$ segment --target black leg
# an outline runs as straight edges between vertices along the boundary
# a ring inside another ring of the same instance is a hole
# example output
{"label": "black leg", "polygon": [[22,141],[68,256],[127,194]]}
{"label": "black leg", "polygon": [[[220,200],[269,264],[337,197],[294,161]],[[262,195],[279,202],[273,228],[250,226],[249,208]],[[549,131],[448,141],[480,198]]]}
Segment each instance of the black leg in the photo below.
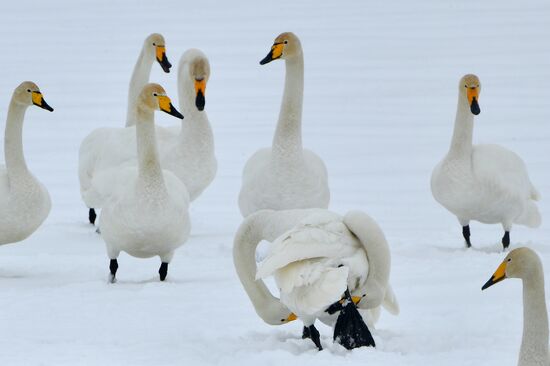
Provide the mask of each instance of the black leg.
{"label": "black leg", "polygon": [[469,248],[471,247],[470,234],[470,230],[469,225],[467,225],[462,227],[462,233],[464,238],[466,242],[466,246]]}
{"label": "black leg", "polygon": [[160,280],[163,281],[164,281],[167,275],[168,267],[168,263],[164,262],[162,262],[160,267],[159,270]]}
{"label": "black leg", "polygon": [[94,208],[90,208],[89,211],[89,221],[93,226],[95,223],[95,221],[97,216],[95,211]]}
{"label": "black leg", "polygon": [[118,264],[117,259],[112,259],[111,258],[109,267],[111,276],[110,280],[112,284],[113,283],[116,281],[116,273],[118,269]]}
{"label": "black leg", "polygon": [[311,336],[309,328],[304,326],[303,330],[302,339],[307,339],[311,338]]}
{"label": "black leg", "polygon": [[509,231],[505,231],[505,233],[502,239],[503,248],[506,249],[509,247],[510,243],[510,238]]}
{"label": "black leg", "polygon": [[316,345],[319,351],[322,351],[323,349],[320,340],[320,335],[318,331],[313,324],[312,325],[308,327],[310,337],[315,345]]}

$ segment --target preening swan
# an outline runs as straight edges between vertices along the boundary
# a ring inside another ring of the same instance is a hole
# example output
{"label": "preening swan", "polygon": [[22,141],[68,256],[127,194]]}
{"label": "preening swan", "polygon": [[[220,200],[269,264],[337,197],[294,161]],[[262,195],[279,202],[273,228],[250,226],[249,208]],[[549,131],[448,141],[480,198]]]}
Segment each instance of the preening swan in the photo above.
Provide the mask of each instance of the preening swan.
{"label": "preening swan", "polygon": [[542,264],[539,257],[533,250],[524,247],[513,250],[509,253],[493,275],[482,288],[483,290],[507,278],[518,278],[522,280],[523,284],[523,304],[524,308],[523,331],[523,336],[519,356],[518,366],[550,366],[550,360],[548,344],[549,340],[549,330],[548,317],[545,297],[544,278],[544,274]]}
{"label": "preening swan", "polygon": [[22,241],[31,235],[43,222],[47,217],[50,211],[51,205],[49,194],[45,186],[37,180],[29,170],[26,164],[23,151],[22,135],[25,112],[29,106],[35,105],[51,112],[53,109],[46,103],[40,90],[35,83],[27,81],[22,83],[14,90],[9,107],[6,122],[4,145],[5,153],[5,166],[0,164],[0,245]]}
{"label": "preening swan", "polygon": [[276,38],[270,52],[259,64],[263,65],[277,59],[284,59],[286,64],[286,74],[284,92],[277,127],[271,148],[265,148],[258,151],[248,160],[243,170],[242,185],[239,197],[239,205],[241,214],[245,217],[256,211],[263,209],[273,209],[278,210],[300,208],[327,208],[330,200],[327,171],[323,161],[314,153],[302,147],[301,127],[304,77],[304,64],[301,43],[297,36],[289,32],[280,35]]}
{"label": "preening swan", "polygon": [[501,242],[506,250],[510,243],[510,231],[514,223],[537,228],[541,222],[541,216],[535,203],[540,197],[529,178],[525,164],[517,154],[498,145],[472,145],[474,115],[480,114],[479,97],[481,85],[477,76],[469,74],[463,77],[459,83],[459,96],[454,131],[449,151],[442,161],[435,167],[431,179],[432,194],[437,201],[458,218],[467,247],[471,247],[469,221],[474,220],[488,224],[501,223],[505,232]]}
{"label": "preening swan", "polygon": [[[217,170],[217,164],[214,152],[213,136],[206,112],[204,111],[206,86],[210,75],[210,66],[207,58],[200,50],[190,49],[182,55],[179,66],[178,79],[180,106],[187,117],[178,126],[168,127],[156,126],[156,137],[158,142],[159,156],[163,169],[170,171],[185,183],[192,200],[198,197],[203,190],[212,182]],[[84,139],[80,147],[79,173],[82,198],[88,207],[101,208],[109,190],[101,189],[98,182],[105,182],[110,177],[116,177],[112,172],[124,167],[137,165],[136,144],[136,132],[133,126],[125,128],[101,128],[94,131]]]}
{"label": "preening swan", "polygon": [[[390,266],[390,251],[382,231],[375,221],[363,212],[353,210],[343,217],[324,209],[296,209],[283,211],[261,210],[247,217],[241,225],[235,237],[233,253],[235,267],[242,284],[259,316],[268,324],[279,325],[298,318],[304,322],[304,337],[311,338],[317,347],[322,350],[319,334],[313,325],[316,319],[334,327],[334,339],[347,348],[374,344],[367,327],[357,312],[357,307],[366,317],[371,326],[376,321],[381,305],[396,315],[400,310],[389,284]],[[257,267],[255,259],[255,249],[262,239],[272,242],[267,258]],[[280,299],[272,295],[262,279],[274,275],[280,291]]]}
{"label": "preening swan", "polygon": [[149,81],[152,66],[155,60],[160,64],[164,72],[169,73],[172,66],[166,55],[165,39],[161,34],[153,33],[146,38],[139,56],[133,71],[129,87],[128,98],[128,108],[127,113],[126,126],[131,126],[135,125],[137,116],[137,99],[143,88]]}
{"label": "preening swan", "polygon": [[168,267],[175,250],[185,242],[189,236],[190,224],[188,211],[189,197],[185,185],[172,173],[162,169],[159,160],[155,135],[154,110],[160,110],[181,119],[183,117],[172,105],[163,88],[157,84],[146,84],[139,97],[136,129],[137,139],[138,166],[120,169],[111,172],[114,176],[105,181],[100,187],[110,185],[108,197],[100,215],[99,224],[110,260],[111,281],[114,281],[118,267],[117,258],[121,250],[133,256],[143,258],[159,256],[162,262],[159,272],[161,281],[165,279]]}

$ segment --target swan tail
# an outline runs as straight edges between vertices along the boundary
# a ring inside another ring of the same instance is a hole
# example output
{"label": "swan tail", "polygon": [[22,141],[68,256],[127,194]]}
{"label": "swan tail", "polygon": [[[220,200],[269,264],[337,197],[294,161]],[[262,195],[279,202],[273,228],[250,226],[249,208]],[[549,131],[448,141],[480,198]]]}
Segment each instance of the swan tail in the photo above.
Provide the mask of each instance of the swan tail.
{"label": "swan tail", "polygon": [[529,200],[526,204],[526,207],[524,211],[521,216],[519,216],[515,222],[519,224],[524,225],[531,228],[536,228],[540,226],[542,221],[541,215],[534,201]]}
{"label": "swan tail", "polygon": [[392,285],[388,285],[384,299],[382,303],[382,305],[387,311],[393,315],[398,315],[400,311],[400,309],[399,304],[391,286]]}
{"label": "swan tail", "polygon": [[535,201],[539,201],[541,199],[541,195],[539,191],[532,185],[531,186],[531,193],[530,198]]}

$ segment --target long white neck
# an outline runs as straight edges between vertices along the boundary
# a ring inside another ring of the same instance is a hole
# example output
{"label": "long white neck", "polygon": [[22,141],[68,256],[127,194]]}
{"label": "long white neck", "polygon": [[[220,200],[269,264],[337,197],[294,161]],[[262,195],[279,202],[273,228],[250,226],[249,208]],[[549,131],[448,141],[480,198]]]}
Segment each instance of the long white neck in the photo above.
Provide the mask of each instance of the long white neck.
{"label": "long white neck", "polygon": [[284,165],[295,162],[300,162],[303,157],[301,126],[304,82],[304,64],[303,55],[300,51],[298,55],[286,60],[286,72],[284,92],[277,126],[273,141],[272,147],[273,161],[276,167],[280,162]]}
{"label": "long white neck", "polygon": [[156,139],[154,116],[153,110],[146,110],[138,106],[137,122],[136,127],[138,162],[139,180],[146,189],[158,189],[165,190],[163,175],[159,160]]}
{"label": "long white neck", "polygon": [[22,136],[23,122],[27,106],[16,103],[12,96],[7,116],[4,143],[6,168],[11,185],[15,181],[21,178],[27,177],[30,175],[25,160],[23,151]]}
{"label": "long white neck", "polygon": [[465,97],[460,93],[458,102],[455,122],[453,135],[449,152],[447,157],[458,158],[469,157],[472,151],[473,125],[474,117],[469,108]]}
{"label": "long white neck", "polygon": [[182,146],[191,149],[196,154],[209,153],[213,147],[214,142],[213,135],[206,111],[199,111],[195,104],[196,93],[195,95],[194,81],[189,75],[187,64],[180,67],[178,74],[178,93],[180,109],[186,118],[181,121],[181,140]]}
{"label": "long white neck", "polygon": [[523,280],[524,323],[523,328],[523,336],[519,359],[519,366],[528,366],[542,365],[547,366],[549,363],[549,349],[548,345],[549,339],[549,328],[544,286],[544,276],[541,266],[533,267],[534,275]]}
{"label": "long white neck", "polygon": [[233,251],[234,264],[240,280],[245,290],[253,304],[258,314],[261,314],[263,305],[270,299],[278,301],[271,293],[265,284],[262,280],[255,280],[257,268],[255,257],[256,249],[260,241],[264,240],[262,219],[261,215],[256,214],[246,219],[239,229],[235,237]]}
{"label": "long white neck", "polygon": [[154,58],[146,52],[145,44],[139,56],[133,71],[129,87],[128,98],[128,105],[126,123],[126,127],[135,125],[137,120],[137,102],[139,94],[143,88],[149,81],[151,71],[154,60]]}

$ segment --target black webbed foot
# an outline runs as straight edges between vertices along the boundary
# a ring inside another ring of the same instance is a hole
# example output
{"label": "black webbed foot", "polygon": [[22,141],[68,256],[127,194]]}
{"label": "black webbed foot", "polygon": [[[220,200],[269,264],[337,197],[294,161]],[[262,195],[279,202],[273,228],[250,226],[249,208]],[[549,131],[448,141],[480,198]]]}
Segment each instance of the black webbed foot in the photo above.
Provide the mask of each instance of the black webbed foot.
{"label": "black webbed foot", "polygon": [[90,224],[94,225],[97,217],[96,213],[94,209],[95,208],[90,208],[89,211],[89,220]]}
{"label": "black webbed foot", "polygon": [[116,273],[118,269],[119,266],[118,265],[117,259],[112,259],[111,258],[109,267],[110,271],[110,282],[112,283],[116,282]]}
{"label": "black webbed foot", "polygon": [[470,234],[470,229],[469,225],[467,225],[462,227],[462,233],[466,243],[466,247],[469,248],[471,247]]}
{"label": "black webbed foot", "polygon": [[352,300],[349,290],[346,290],[345,297],[345,301],[342,309],[337,319],[334,329],[334,333],[333,337],[334,341],[340,344],[349,350],[360,347],[367,346],[375,347],[375,342],[370,331],[364,321],[356,306]]}
{"label": "black webbed foot", "polygon": [[168,267],[168,263],[164,262],[162,262],[158,272],[159,272],[161,282],[162,281],[164,281],[167,275]]}
{"label": "black webbed foot", "polygon": [[505,231],[505,233],[502,239],[502,243],[503,247],[504,250],[508,248],[510,244],[510,235],[509,231]]}

